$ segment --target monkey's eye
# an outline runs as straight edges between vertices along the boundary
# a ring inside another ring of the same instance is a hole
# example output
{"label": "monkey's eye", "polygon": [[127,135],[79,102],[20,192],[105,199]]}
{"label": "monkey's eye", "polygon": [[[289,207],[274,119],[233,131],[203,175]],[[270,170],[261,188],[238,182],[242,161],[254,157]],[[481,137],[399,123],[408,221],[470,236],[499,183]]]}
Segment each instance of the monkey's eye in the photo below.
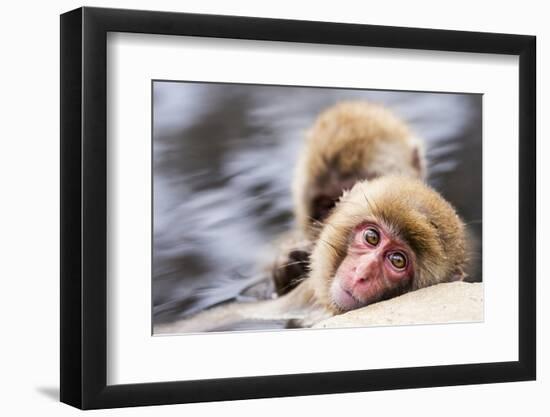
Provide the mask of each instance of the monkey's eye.
{"label": "monkey's eye", "polygon": [[407,259],[403,253],[399,252],[392,252],[388,257],[391,263],[395,268],[400,270],[404,269],[407,265]]}
{"label": "monkey's eye", "polygon": [[367,228],[364,232],[363,236],[365,241],[369,244],[373,246],[377,246],[380,240],[380,236],[378,231],[376,229],[372,228]]}

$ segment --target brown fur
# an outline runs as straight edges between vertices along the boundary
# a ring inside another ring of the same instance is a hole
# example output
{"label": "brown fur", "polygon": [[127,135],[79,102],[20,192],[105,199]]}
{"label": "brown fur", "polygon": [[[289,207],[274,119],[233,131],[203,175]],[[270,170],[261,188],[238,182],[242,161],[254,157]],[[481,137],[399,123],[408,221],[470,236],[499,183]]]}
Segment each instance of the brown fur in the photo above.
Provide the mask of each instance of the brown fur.
{"label": "brown fur", "polygon": [[315,292],[315,297],[322,305],[330,306],[329,289],[336,270],[346,255],[349,239],[353,229],[363,222],[372,221],[384,224],[385,228],[406,241],[416,254],[415,276],[408,290],[414,290],[439,283],[463,279],[467,260],[465,229],[464,225],[452,206],[437,193],[420,181],[403,177],[388,176],[366,182],[359,182],[348,192],[341,199],[326,222],[311,256],[311,272],[307,282],[311,290]]}
{"label": "brown fur", "polygon": [[378,105],[362,101],[356,102],[342,102],[322,112],[308,133],[303,150],[297,164],[293,185],[294,208],[298,229],[308,238],[314,240],[319,229],[312,220],[312,200],[319,191],[329,191],[337,196],[341,194],[342,184],[348,183],[350,188],[358,180],[375,178],[384,175],[392,174],[424,179],[426,172],[423,148],[420,140],[414,136],[406,124],[386,108]]}

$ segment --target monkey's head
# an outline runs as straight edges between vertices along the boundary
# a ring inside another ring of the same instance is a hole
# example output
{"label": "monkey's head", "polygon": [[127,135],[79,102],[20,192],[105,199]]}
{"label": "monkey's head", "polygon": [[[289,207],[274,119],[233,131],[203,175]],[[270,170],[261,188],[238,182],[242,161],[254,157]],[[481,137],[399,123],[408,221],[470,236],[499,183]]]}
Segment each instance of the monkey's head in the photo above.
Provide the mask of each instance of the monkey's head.
{"label": "monkey's head", "polygon": [[453,207],[436,192],[418,180],[403,177],[389,176],[355,184],[351,190],[345,193],[328,218],[321,232],[311,257],[311,279],[315,289],[317,300],[337,314],[393,297],[409,291],[444,282],[461,280],[465,277],[466,255],[465,227]]}
{"label": "monkey's head", "polygon": [[299,228],[310,238],[314,238],[319,230],[314,226],[324,220],[345,190],[349,190],[358,180],[371,179],[390,174],[415,178],[425,178],[425,159],[421,141],[413,135],[407,125],[387,109],[381,106],[361,101],[340,103],[321,113],[308,134],[305,146],[297,165],[293,188],[295,212]]}

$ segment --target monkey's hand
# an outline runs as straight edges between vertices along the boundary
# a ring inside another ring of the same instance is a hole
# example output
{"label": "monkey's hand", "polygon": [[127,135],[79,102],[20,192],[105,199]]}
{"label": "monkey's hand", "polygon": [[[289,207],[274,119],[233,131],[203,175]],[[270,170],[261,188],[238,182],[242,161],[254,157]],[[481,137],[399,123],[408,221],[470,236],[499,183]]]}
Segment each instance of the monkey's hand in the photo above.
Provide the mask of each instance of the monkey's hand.
{"label": "monkey's hand", "polygon": [[279,253],[272,267],[272,275],[274,282],[276,291],[278,295],[283,295],[287,293],[297,286],[307,275],[309,271],[309,259],[312,249],[312,245],[311,241],[304,239],[299,239],[295,236],[288,236],[279,247]]}

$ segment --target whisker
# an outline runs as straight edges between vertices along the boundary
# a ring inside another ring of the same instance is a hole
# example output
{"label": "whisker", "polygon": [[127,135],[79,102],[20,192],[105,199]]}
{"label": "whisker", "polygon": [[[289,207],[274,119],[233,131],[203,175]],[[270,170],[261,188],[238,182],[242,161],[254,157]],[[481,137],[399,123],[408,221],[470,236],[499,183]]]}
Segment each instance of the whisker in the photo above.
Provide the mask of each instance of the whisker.
{"label": "whisker", "polygon": [[312,223],[312,225],[318,225],[322,227],[326,224],[325,223],[321,221],[310,216],[307,216],[307,217]]}
{"label": "whisker", "polygon": [[362,204],[352,200],[343,200],[338,204],[354,204],[358,206],[363,207],[363,205]]}
{"label": "whisker", "polygon": [[293,261],[295,262],[290,262],[279,266],[275,269],[281,269],[289,266],[303,264],[309,264],[309,261]]}
{"label": "whisker", "polygon": [[327,241],[323,239],[319,238],[319,241],[325,244],[330,247],[337,253],[339,253],[339,251],[334,245]]}
{"label": "whisker", "polygon": [[281,288],[281,290],[283,293],[287,291],[285,290],[291,289],[294,287],[295,287],[308,278],[308,276],[306,273],[305,275],[301,277],[295,278],[289,281],[285,286]]}
{"label": "whisker", "polygon": [[377,210],[376,204],[372,203],[371,202],[368,198],[363,187],[363,183],[360,183],[360,188],[364,198],[367,204],[371,210]]}

